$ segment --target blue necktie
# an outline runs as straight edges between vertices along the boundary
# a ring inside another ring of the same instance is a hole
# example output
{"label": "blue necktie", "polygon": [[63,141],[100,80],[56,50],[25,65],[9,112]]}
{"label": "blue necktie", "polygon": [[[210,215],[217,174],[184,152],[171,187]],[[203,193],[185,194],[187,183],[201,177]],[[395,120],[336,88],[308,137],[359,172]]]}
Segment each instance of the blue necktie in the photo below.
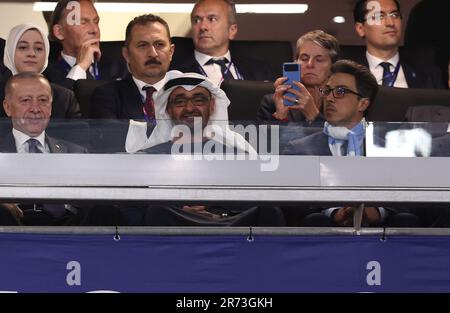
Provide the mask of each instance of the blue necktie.
{"label": "blue necktie", "polygon": [[28,146],[28,152],[31,153],[41,153],[43,152],[39,149],[40,143],[37,139],[31,138],[27,140]]}
{"label": "blue necktie", "polygon": [[390,70],[390,68],[391,64],[387,62],[381,62],[380,65],[381,65],[383,69],[382,86],[389,86],[389,87],[393,86],[393,78],[394,80],[393,74]]}
{"label": "blue necktie", "polygon": [[228,68],[226,64],[230,62],[226,58],[220,59],[215,59],[211,58],[205,65],[218,64],[220,67],[223,79],[234,79],[229,66]]}

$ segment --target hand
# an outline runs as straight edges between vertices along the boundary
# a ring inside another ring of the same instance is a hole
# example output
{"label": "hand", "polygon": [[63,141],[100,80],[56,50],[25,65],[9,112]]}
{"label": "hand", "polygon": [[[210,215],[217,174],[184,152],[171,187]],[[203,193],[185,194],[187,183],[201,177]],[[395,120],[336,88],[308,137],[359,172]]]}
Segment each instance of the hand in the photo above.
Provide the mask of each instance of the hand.
{"label": "hand", "polygon": [[286,85],[282,84],[287,80],[287,77],[281,77],[276,80],[274,84],[275,90],[275,92],[273,96],[273,100],[275,105],[276,111],[275,113],[278,120],[279,119],[280,120],[287,119],[289,110],[289,107],[284,105],[283,101],[283,97],[284,95],[291,86],[290,85]]}
{"label": "hand", "polygon": [[[293,89],[291,88],[286,91],[293,94],[294,94],[295,98],[284,96],[282,98],[297,104],[296,105],[288,106],[288,109],[301,111],[305,117],[307,121],[314,121],[319,114],[319,105],[317,104],[315,99],[320,99],[320,96],[312,96],[310,92],[302,83],[298,82],[293,82],[293,84],[297,86],[300,90]],[[312,90],[313,93],[319,94],[318,88],[314,87]]]}
{"label": "hand", "polygon": [[99,40],[97,39],[89,39],[84,42],[81,47],[77,57],[77,65],[84,69],[83,70],[87,71],[91,65],[93,61],[99,61],[101,57],[101,52],[99,46]]}
{"label": "hand", "polygon": [[215,220],[221,218],[220,216],[207,211],[206,210],[206,206],[183,206],[182,209],[184,211],[200,215],[209,219]]}
{"label": "hand", "polygon": [[15,219],[19,222],[23,217],[23,211],[19,208],[17,204],[11,203],[1,203],[0,206],[1,206],[7,209],[13,217]]}
{"label": "hand", "polygon": [[285,84],[283,83],[289,78],[285,77],[279,77],[278,80],[277,78],[273,84],[275,90],[278,86]]}
{"label": "hand", "polygon": [[[289,110],[300,110],[308,121],[314,121],[319,114],[320,103],[318,103],[320,97],[319,88],[315,86],[312,90],[313,94],[312,96],[310,92],[301,82],[293,82],[300,90],[292,89],[292,85],[284,85],[284,83],[287,79],[287,77],[280,77],[274,82],[275,92],[273,98],[276,109],[276,117],[279,119],[287,119]],[[297,104],[289,106],[284,105],[283,100],[287,100],[293,103],[297,103]],[[294,98],[285,96],[285,92],[289,92],[297,96]]]}
{"label": "hand", "polygon": [[356,210],[352,207],[345,207],[337,210],[336,210],[332,216],[333,221],[338,225],[348,227],[353,226],[353,220],[354,210]]}

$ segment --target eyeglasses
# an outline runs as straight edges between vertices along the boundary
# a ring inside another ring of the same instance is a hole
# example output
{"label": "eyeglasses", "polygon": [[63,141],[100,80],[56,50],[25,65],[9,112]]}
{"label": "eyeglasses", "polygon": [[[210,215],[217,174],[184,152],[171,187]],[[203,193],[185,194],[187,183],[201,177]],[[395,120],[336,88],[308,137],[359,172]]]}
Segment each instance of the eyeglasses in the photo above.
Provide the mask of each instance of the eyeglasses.
{"label": "eyeglasses", "polygon": [[400,11],[394,11],[392,12],[387,13],[385,12],[375,12],[371,14],[366,17],[366,21],[374,23],[375,22],[382,21],[386,20],[387,17],[391,17],[392,19],[397,20],[402,18]]}
{"label": "eyeglasses", "polygon": [[339,99],[337,98],[342,98],[348,93],[354,94],[359,96],[360,97],[365,98],[362,95],[345,87],[341,86],[338,86],[334,88],[331,88],[327,86],[328,87],[323,88],[319,88],[319,92],[320,92],[322,96],[327,97],[331,91],[334,97],[334,98]]}
{"label": "eyeglasses", "polygon": [[186,97],[177,97],[174,99],[170,100],[170,104],[178,108],[181,108],[186,107],[189,101],[195,106],[200,107],[209,104],[211,98],[206,96],[200,95],[196,95],[190,98]]}

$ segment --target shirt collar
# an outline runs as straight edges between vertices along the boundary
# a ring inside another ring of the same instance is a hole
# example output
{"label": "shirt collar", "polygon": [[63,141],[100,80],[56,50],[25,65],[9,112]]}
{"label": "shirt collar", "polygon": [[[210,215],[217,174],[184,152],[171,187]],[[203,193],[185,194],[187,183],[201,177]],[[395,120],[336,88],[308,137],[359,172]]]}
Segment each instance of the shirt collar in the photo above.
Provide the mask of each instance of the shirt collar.
{"label": "shirt collar", "polygon": [[138,87],[139,91],[143,97],[144,100],[146,96],[146,92],[143,89],[143,87],[148,86],[152,86],[158,91],[163,88],[166,79],[165,77],[159,81],[153,84],[149,84],[142,81],[132,76],[132,78],[137,87]]}
{"label": "shirt collar", "polygon": [[72,56],[67,55],[62,52],[61,51],[61,56],[70,66],[71,67],[75,66],[76,62],[76,58]]}
{"label": "shirt collar", "polygon": [[[64,54],[65,53],[61,51],[61,57],[68,63],[70,67],[74,67],[77,63],[77,61],[76,57],[71,56]],[[94,61],[93,59],[91,63],[94,63]]]}
{"label": "shirt collar", "polygon": [[45,148],[45,131],[42,132],[39,136],[35,137],[31,137],[27,135],[20,131],[13,128],[12,131],[16,143],[16,147],[20,147],[23,146],[28,139],[33,138],[39,141],[41,145],[41,146]]}
{"label": "shirt collar", "polygon": [[200,65],[203,66],[212,58],[216,59],[220,59],[227,58],[227,60],[231,62],[231,54],[229,50],[227,52],[225,55],[219,57],[215,57],[205,54],[202,53],[196,50],[194,50],[194,54],[195,58]]}
{"label": "shirt collar", "polygon": [[366,57],[368,61],[369,67],[371,71],[377,67],[382,62],[386,62],[390,63],[393,67],[395,67],[399,61],[399,53],[397,52],[393,57],[388,60],[384,60],[379,58],[372,55],[367,51],[366,52]]}

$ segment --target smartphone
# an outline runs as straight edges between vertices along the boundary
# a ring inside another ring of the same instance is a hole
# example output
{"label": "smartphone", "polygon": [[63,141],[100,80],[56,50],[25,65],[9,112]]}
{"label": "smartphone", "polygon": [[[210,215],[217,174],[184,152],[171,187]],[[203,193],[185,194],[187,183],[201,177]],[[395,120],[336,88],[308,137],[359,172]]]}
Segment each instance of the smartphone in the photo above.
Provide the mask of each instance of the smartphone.
{"label": "smartphone", "polygon": [[[296,63],[283,63],[283,76],[288,78],[286,82],[284,84],[293,86],[292,87],[292,89],[300,90],[301,89],[297,86],[292,83],[295,81],[300,82],[301,72],[300,64]],[[295,105],[297,103],[286,100],[284,100],[284,105],[289,106]],[[287,92],[285,95],[292,98],[297,98],[297,96],[291,93]]]}

